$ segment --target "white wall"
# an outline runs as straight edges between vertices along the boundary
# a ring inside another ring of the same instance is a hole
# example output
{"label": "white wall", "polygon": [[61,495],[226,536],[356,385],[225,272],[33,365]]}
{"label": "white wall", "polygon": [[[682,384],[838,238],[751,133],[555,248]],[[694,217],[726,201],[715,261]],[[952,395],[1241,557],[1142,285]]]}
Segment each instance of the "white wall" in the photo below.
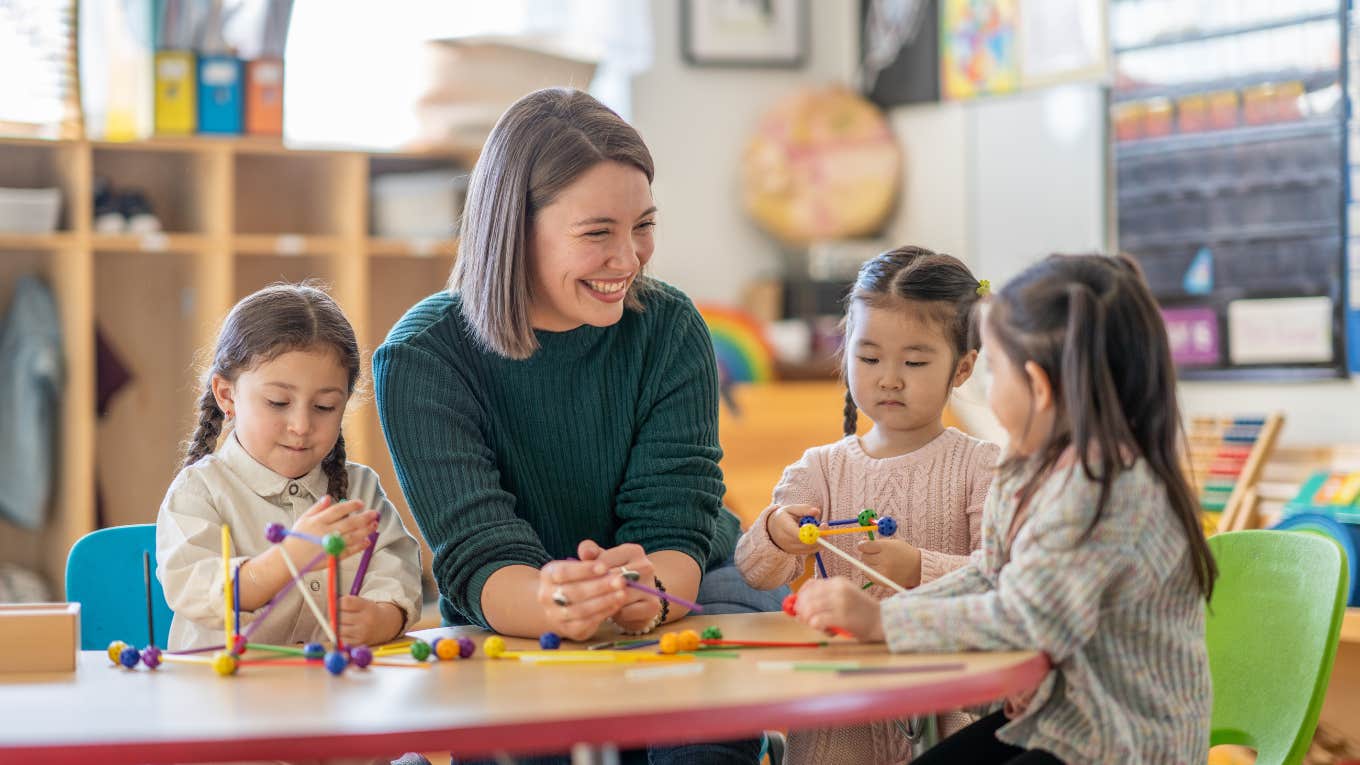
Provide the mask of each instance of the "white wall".
{"label": "white wall", "polygon": [[739,164],[745,141],[760,116],[777,101],[799,88],[831,82],[849,84],[858,56],[858,2],[850,0],[810,1],[811,45],[806,65],[801,70],[692,67],[681,57],[679,3],[674,0],[653,0],[652,12],[655,41],[654,67],[634,80],[632,121],[652,151],[657,169],[654,192],[660,215],[657,250],[651,273],[680,287],[697,300],[736,302],[748,281],[779,274],[780,246],[748,220],[739,204]]}

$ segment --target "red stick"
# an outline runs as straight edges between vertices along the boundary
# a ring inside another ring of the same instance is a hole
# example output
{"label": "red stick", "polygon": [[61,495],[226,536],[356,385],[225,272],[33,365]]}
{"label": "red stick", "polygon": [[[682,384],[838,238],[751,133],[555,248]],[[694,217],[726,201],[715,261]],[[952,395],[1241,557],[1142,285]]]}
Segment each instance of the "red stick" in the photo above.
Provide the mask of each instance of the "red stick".
{"label": "red stick", "polygon": [[331,597],[330,602],[330,613],[333,629],[336,639],[336,649],[340,651],[345,650],[340,634],[339,598],[340,596],[338,570],[338,556],[333,555],[329,557],[328,570],[328,580]]}

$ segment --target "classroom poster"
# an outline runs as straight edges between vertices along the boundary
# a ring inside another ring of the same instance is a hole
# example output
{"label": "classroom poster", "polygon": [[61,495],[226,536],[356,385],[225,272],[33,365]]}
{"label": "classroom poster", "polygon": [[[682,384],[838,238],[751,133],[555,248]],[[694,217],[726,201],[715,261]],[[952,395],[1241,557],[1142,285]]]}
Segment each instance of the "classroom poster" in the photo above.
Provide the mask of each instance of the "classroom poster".
{"label": "classroom poster", "polygon": [[1010,92],[1018,88],[1020,78],[1017,41],[1017,0],[943,0],[940,7],[941,79],[943,96],[948,99],[965,99],[987,94]]}

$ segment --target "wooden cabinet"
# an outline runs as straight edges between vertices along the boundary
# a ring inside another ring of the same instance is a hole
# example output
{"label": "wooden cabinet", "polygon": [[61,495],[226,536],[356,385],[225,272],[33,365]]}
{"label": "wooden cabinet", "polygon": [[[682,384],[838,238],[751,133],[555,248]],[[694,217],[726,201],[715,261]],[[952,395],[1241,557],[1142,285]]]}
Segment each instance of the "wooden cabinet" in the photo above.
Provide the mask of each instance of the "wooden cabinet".
{"label": "wooden cabinet", "polygon": [[[0,521],[0,560],[21,563],[44,574],[60,598],[67,550],[102,519],[105,526],[151,522],[178,466],[201,392],[199,374],[223,317],[240,297],[275,281],[317,279],[325,283],[349,316],[366,356],[361,394],[351,402],[344,429],[351,459],[374,467],[414,532],[382,436],[372,401],[367,359],[405,309],[445,285],[457,246],[453,238],[407,240],[371,237],[369,221],[371,180],[379,174],[447,169],[451,178],[470,169],[477,150],[414,154],[286,150],[275,142],[202,138],[126,143],[0,139],[0,187],[56,187],[62,190],[63,208],[58,231],[50,234],[0,234],[0,311],[8,306],[15,280],[23,274],[39,274],[52,286],[59,308],[67,369],[56,460],[56,488],[45,528],[33,534]],[[117,189],[140,189],[163,226],[159,234],[96,233],[92,224],[95,179],[105,178]],[[96,415],[95,327],[133,376],[102,417]],[[96,486],[102,509],[96,517]]]}

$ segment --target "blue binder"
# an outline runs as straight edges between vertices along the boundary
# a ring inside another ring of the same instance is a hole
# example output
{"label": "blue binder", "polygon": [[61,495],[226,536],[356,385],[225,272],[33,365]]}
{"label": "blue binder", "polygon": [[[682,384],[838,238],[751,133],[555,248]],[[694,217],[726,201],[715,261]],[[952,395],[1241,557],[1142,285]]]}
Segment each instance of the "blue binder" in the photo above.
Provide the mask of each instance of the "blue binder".
{"label": "blue binder", "polygon": [[243,131],[243,111],[244,79],[242,62],[235,57],[222,55],[201,55],[198,64],[198,129],[200,133],[240,135]]}

